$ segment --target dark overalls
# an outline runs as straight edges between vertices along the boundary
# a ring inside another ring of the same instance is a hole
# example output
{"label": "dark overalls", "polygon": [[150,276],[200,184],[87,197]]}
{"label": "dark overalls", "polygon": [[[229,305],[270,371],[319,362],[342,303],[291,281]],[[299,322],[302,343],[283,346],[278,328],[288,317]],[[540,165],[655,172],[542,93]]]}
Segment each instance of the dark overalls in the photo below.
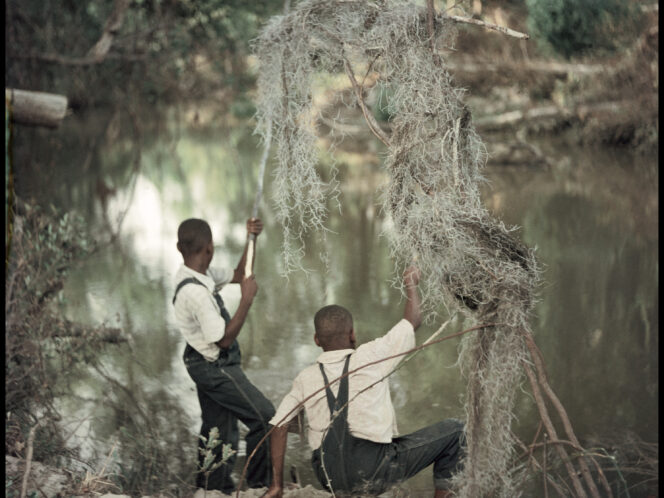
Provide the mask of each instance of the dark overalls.
{"label": "dark overalls", "polygon": [[[200,434],[206,438],[213,427],[218,427],[221,443],[213,451],[216,461],[222,450],[222,445],[231,443],[233,450],[237,451],[239,441],[238,418],[248,427],[249,431],[245,438],[247,455],[251,454],[258,443],[269,429],[268,423],[275,413],[273,405],[247,378],[241,368],[241,355],[238,343],[234,341],[230,347],[221,350],[218,358],[212,362],[208,361],[196,350],[187,344],[184,351],[183,359],[189,375],[195,383],[202,414],[202,423]],[[271,465],[269,455],[269,446],[266,441],[258,450],[250,462],[247,471],[247,485],[252,488],[268,486],[271,480]],[[231,476],[236,458],[235,453],[226,463],[210,473],[207,482],[207,489],[216,489],[229,494],[236,488]],[[213,295],[220,309],[221,314],[227,325],[231,318],[220,295],[215,291]],[[184,280],[178,284],[173,300],[173,304],[180,289],[187,284],[205,285],[193,277]],[[204,473],[199,473],[196,480],[197,487],[205,487],[206,479]],[[199,470],[203,463],[203,456],[199,450]],[[205,443],[199,439],[199,449],[205,449]]]}
{"label": "dark overalls", "polygon": [[[451,475],[460,469],[459,464],[465,443],[462,421],[448,419],[405,436],[394,438],[391,443],[379,443],[355,437],[350,433],[348,421],[348,401],[349,381],[348,376],[341,378],[336,401],[330,388],[326,386],[326,395],[330,413],[331,423],[320,447],[312,452],[312,465],[319,481],[328,491],[356,494],[379,495],[396,483],[406,480],[433,463],[434,467],[434,484],[437,489],[448,489]],[[329,384],[323,365],[319,363],[325,385]],[[348,373],[349,355],[345,359],[343,374]]]}

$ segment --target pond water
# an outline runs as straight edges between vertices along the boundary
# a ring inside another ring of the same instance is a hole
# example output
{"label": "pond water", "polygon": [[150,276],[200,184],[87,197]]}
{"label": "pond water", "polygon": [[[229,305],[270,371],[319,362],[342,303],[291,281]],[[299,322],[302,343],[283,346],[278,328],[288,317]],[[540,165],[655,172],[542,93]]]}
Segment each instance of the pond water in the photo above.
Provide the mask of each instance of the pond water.
{"label": "pond water", "polygon": [[[70,119],[60,130],[15,136],[15,163],[18,193],[38,199],[48,199],[61,208],[74,208],[85,216],[94,237],[103,242],[98,251],[72,274],[65,291],[68,318],[86,323],[121,327],[130,342],[105,349],[101,368],[70,384],[75,396],[62,405],[86,458],[103,457],[129,414],[118,409],[128,390],[132,394],[123,409],[131,413],[133,403],[161,420],[158,432],[171,441],[178,430],[183,452],[190,451],[192,462],[200,412],[194,387],[181,360],[184,343],[175,325],[171,303],[174,274],[181,261],[175,246],[177,225],[187,217],[203,217],[211,223],[216,250],[213,264],[236,266],[245,240],[244,223],[251,210],[261,148],[246,123],[217,129],[189,126],[176,127],[177,117],[166,118],[156,129],[142,130],[139,142],[121,118],[92,116]],[[536,246],[544,279],[532,324],[537,342],[544,354],[551,385],[563,403],[583,445],[615,440],[630,432],[649,442],[658,442],[658,223],[657,158],[598,148],[586,149],[547,139],[538,145],[557,163],[552,167],[488,167],[483,197],[489,209],[508,224],[521,226],[519,234],[529,246]],[[390,282],[395,277],[377,191],[386,179],[381,169],[379,148],[374,144],[369,147],[338,147],[334,156],[341,190],[338,205],[331,200],[326,242],[310,236],[303,262],[308,271],[281,276],[281,232],[271,212],[269,167],[264,203],[259,211],[266,228],[258,240],[256,269],[259,292],[239,338],[246,374],[277,406],[297,373],[320,354],[312,339],[314,312],[332,301],[351,309],[360,342],[380,336],[403,315],[403,301]],[[391,377],[391,385],[400,431],[404,434],[447,417],[462,417],[464,382],[456,365],[458,339],[427,348]],[[539,419],[526,385],[518,400],[515,432],[525,440],[532,439]],[[314,483],[306,442],[291,434],[286,466],[296,465],[304,484]],[[426,471],[401,487],[413,496],[429,495],[432,472]],[[221,292],[232,313],[239,300],[239,286],[229,286]],[[428,337],[441,323],[429,323],[418,330],[418,343]],[[28,154],[30,140],[41,142],[44,152]],[[326,152],[321,170],[327,177],[332,157]],[[462,324],[451,324],[450,333],[460,329]],[[318,255],[327,252],[326,265]]]}

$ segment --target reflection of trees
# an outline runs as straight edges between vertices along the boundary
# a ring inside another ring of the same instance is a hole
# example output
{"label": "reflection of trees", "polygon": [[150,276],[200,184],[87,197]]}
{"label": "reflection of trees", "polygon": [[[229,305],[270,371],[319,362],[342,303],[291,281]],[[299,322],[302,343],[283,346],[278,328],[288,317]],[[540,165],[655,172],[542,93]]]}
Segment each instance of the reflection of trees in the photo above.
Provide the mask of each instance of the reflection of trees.
{"label": "reflection of trees", "polygon": [[657,269],[656,244],[645,244],[650,250],[643,251],[643,242],[635,234],[620,231],[613,220],[607,219],[602,205],[580,196],[558,194],[552,196],[525,216],[524,231],[530,241],[537,241],[540,256],[545,266],[547,286],[542,290],[542,300],[538,307],[538,340],[546,357],[552,380],[581,433],[593,433],[621,426],[633,429],[647,438],[656,426],[656,409],[652,385],[656,385],[658,336],[651,331],[658,322],[658,313],[655,301],[657,294]]}

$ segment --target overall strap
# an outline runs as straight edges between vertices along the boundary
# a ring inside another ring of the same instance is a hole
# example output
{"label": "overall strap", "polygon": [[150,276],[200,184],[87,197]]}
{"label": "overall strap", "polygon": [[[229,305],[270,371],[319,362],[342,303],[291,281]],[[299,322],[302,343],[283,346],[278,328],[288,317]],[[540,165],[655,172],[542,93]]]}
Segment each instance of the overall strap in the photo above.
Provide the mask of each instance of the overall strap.
{"label": "overall strap", "polygon": [[343,376],[340,381],[338,394],[336,400],[329,386],[329,382],[324,370],[323,363],[318,363],[324,380],[328,405],[332,417],[335,411],[346,404],[348,400],[348,376],[345,375],[348,371],[350,357],[352,353],[345,357],[346,358],[343,370]]}
{"label": "overall strap", "polygon": [[[228,323],[231,319],[229,312],[226,309],[223,300],[216,289],[212,294],[220,310],[220,313],[225,322]],[[178,293],[183,286],[191,283],[201,285],[205,287],[205,285],[194,277],[190,277],[183,280],[177,285],[172,302],[174,305]]]}
{"label": "overall strap", "polygon": [[174,304],[175,304],[176,298],[181,288],[188,284],[192,283],[202,285],[204,286],[204,284],[195,278],[191,277],[190,277],[183,280],[177,285],[172,302]]}

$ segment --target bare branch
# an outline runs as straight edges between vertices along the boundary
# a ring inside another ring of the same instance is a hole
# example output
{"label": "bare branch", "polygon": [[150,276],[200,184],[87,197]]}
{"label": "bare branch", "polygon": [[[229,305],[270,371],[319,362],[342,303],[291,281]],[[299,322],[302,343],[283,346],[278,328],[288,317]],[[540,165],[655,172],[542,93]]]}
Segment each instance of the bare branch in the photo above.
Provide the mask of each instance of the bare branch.
{"label": "bare branch", "polygon": [[369,127],[376,137],[380,139],[386,146],[390,147],[389,139],[378,123],[376,121],[372,113],[367,108],[362,95],[363,89],[357,82],[349,62],[347,58],[343,57],[345,71],[352,85],[366,121]]}
{"label": "bare branch", "polygon": [[92,48],[88,51],[88,56],[97,62],[101,62],[105,58],[109,51],[114,40],[115,36],[122,26],[125,14],[129,6],[129,0],[115,0],[113,10],[106,22],[104,29],[100,38]]}
{"label": "bare branch", "polygon": [[474,24],[483,27],[487,29],[496,31],[506,35],[525,40],[531,38],[528,34],[519,32],[505,27],[475,19],[452,15],[438,14],[443,18],[451,20],[458,23]]}

